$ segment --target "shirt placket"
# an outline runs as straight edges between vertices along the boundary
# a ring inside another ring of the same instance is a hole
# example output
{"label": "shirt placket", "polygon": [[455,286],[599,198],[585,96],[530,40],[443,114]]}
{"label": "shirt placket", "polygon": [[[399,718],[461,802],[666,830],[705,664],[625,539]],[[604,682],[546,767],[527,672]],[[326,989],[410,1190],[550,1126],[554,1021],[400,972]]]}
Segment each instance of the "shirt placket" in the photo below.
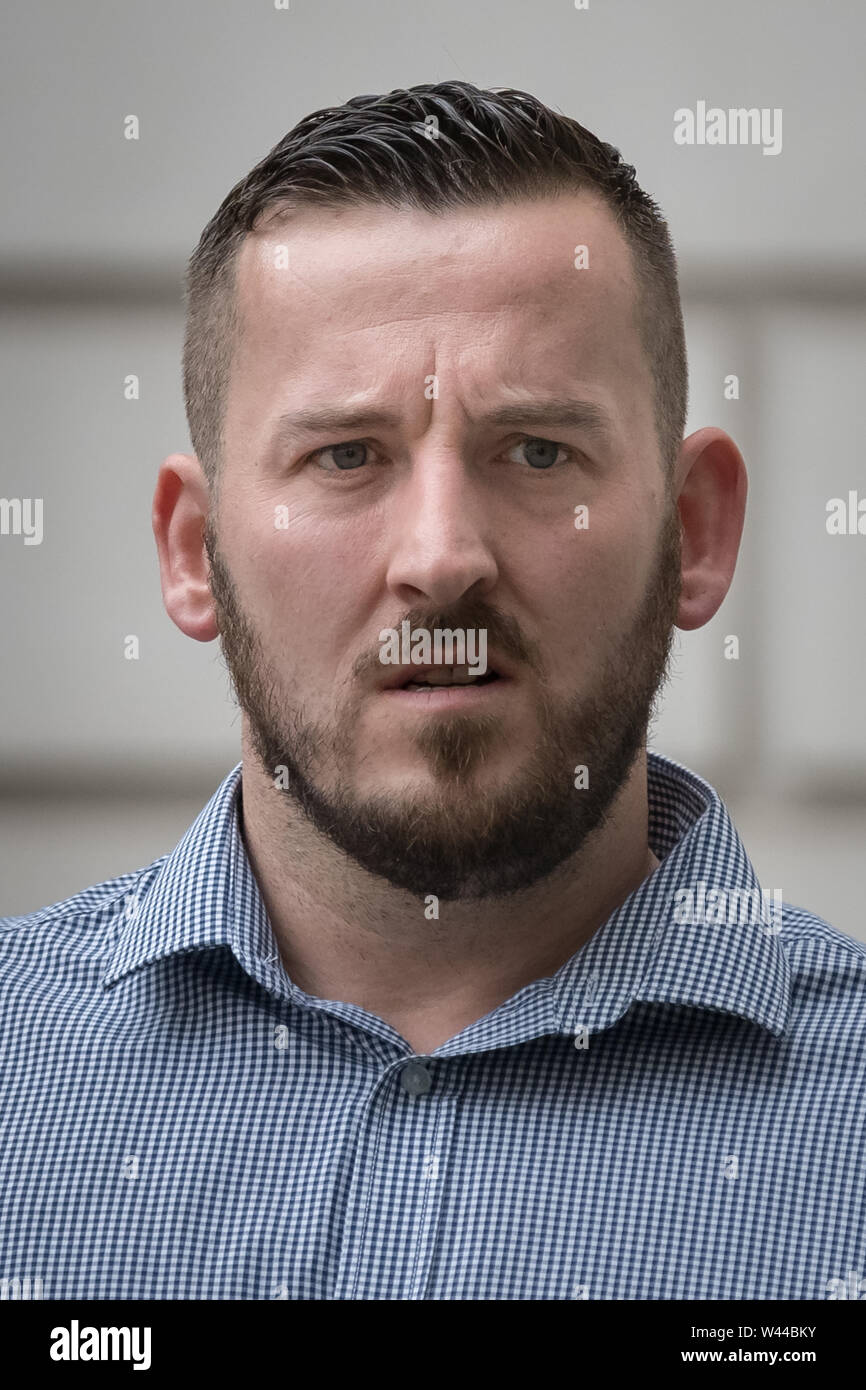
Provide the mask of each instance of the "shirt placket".
{"label": "shirt placket", "polygon": [[449,1171],[456,1122],[457,1088],[453,1064],[441,1059],[413,1057],[388,1065],[368,1099],[359,1120],[359,1137],[346,1213],[343,1247],[333,1297],[337,1299],[415,1300],[429,1296],[430,1269],[434,1259],[446,1184],[454,1178]]}

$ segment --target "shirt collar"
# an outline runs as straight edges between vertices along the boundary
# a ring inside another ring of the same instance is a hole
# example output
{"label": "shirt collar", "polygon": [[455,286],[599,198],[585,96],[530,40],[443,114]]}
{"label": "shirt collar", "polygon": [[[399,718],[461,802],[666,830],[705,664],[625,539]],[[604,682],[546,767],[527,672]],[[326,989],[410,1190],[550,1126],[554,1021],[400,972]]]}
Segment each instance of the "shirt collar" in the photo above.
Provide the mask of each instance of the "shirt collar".
{"label": "shirt collar", "polygon": [[120,932],[100,981],[106,987],[139,968],[169,957],[205,948],[228,947],[247,971],[272,990],[279,975],[277,946],[261,894],[251,868],[240,830],[238,813],[242,768],[241,762],[226,777],[174,850],[156,863],[127,898]]}
{"label": "shirt collar", "polygon": [[[615,1023],[635,1001],[702,1008],[746,1018],[780,1036],[784,1034],[791,1003],[790,971],[773,922],[750,925],[682,924],[676,920],[677,890],[723,889],[730,902],[747,893],[760,902],[760,882],[721,799],[710,785],[688,769],[656,753],[648,752],[649,844],[661,864],[626,898],[591,939],[551,977],[535,981],[475,1024],[436,1052],[463,1051],[471,1033],[473,1047],[502,1045],[502,1024],[506,1023],[509,1044],[547,1032],[599,1032]],[[280,963],[275,937],[242,840],[238,814],[242,767],[240,763],[228,775],[172,853],[160,860],[126,900],[124,916],[101,979],[104,987],[153,962],[202,948],[228,947],[245,970],[274,995],[308,999],[288,979]]]}
{"label": "shirt collar", "polygon": [[[661,862],[594,935],[553,977],[560,1031],[576,1033],[581,1025],[594,1033],[614,1024],[635,1001],[700,1008],[745,1018],[779,1036],[784,1036],[791,1009],[790,967],[779,937],[778,902],[762,910],[762,886],[725,806],[715,790],[694,772],[651,751],[647,756],[650,847]],[[680,921],[688,892],[696,911],[691,922]],[[740,907],[754,907],[747,924],[740,925]]]}

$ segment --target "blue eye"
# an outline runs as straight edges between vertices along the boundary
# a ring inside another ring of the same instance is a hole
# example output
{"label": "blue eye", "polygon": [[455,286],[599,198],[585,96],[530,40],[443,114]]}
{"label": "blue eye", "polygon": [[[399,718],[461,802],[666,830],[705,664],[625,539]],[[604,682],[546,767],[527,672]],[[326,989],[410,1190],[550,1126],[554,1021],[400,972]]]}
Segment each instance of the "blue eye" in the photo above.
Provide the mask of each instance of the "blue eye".
{"label": "blue eye", "polygon": [[[565,456],[560,465],[576,461],[573,451],[567,447],[556,442],[537,437],[525,436],[511,451],[507,456],[515,463],[527,463],[535,471],[549,470],[557,464],[557,457],[561,450]],[[521,452],[521,457],[514,459],[513,454],[518,448]]]}
{"label": "blue eye", "polygon": [[517,447],[527,450],[526,460],[534,469],[548,469],[555,464],[560,447],[557,443],[539,438],[529,438]]}
{"label": "blue eye", "polygon": [[[370,462],[370,446],[362,440],[354,440],[323,447],[308,456],[307,462],[316,464],[322,471],[331,473],[355,471]],[[526,437],[514,447],[509,455],[513,462],[528,464],[533,471],[548,471],[556,465],[561,451],[565,456],[563,463],[574,461],[574,454],[567,446],[538,437]],[[511,457],[517,448],[522,452],[519,458]],[[332,457],[330,465],[323,461],[328,454]]]}
{"label": "blue eye", "polygon": [[350,471],[358,468],[366,462],[367,445],[359,440],[326,447],[317,451],[313,457],[318,461],[322,455],[332,453],[336,469],[327,468],[323,471]]}

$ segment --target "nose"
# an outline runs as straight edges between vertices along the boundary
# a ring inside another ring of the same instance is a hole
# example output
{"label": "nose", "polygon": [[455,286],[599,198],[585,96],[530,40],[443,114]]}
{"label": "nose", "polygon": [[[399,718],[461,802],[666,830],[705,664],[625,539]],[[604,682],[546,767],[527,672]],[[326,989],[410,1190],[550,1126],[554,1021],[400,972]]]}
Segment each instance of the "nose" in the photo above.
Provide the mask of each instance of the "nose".
{"label": "nose", "polygon": [[473,597],[488,594],[495,586],[499,573],[485,527],[484,503],[458,452],[418,458],[402,483],[398,495],[390,498],[392,509],[390,533],[392,540],[387,572],[388,588],[403,605],[416,606],[421,601],[436,608],[447,608],[471,592]]}

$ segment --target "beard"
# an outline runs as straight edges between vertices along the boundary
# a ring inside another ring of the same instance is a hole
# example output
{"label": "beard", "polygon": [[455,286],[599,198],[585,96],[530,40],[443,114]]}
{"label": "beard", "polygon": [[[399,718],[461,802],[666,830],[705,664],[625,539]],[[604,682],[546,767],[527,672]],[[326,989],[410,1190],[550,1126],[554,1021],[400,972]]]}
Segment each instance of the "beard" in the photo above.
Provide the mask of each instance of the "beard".
{"label": "beard", "polygon": [[[527,889],[577,852],[604,824],[644,745],[656,695],[667,674],[681,583],[681,530],[676,505],[669,499],[650,580],[634,615],[615,638],[586,693],[557,698],[546,682],[540,653],[511,616],[478,599],[436,613],[413,611],[405,616],[415,628],[486,628],[488,646],[530,667],[536,674],[538,735],[527,759],[495,790],[483,784],[486,759],[508,736],[499,719],[487,714],[458,714],[424,720],[413,726],[412,740],[432,776],[400,792],[355,793],[350,777],[358,756],[355,740],[358,702],[370,697],[369,671],[381,669],[377,651],[364,654],[355,664],[353,689],[330,723],[310,721],[301,703],[294,703],[269,660],[253,622],[243,608],[209,517],[204,536],[222,650],[240,707],[246,716],[253,751],[290,819],[300,813],[321,835],[370,873],[415,896],[455,901],[505,896]],[[587,768],[587,786],[575,786],[575,769]]]}

